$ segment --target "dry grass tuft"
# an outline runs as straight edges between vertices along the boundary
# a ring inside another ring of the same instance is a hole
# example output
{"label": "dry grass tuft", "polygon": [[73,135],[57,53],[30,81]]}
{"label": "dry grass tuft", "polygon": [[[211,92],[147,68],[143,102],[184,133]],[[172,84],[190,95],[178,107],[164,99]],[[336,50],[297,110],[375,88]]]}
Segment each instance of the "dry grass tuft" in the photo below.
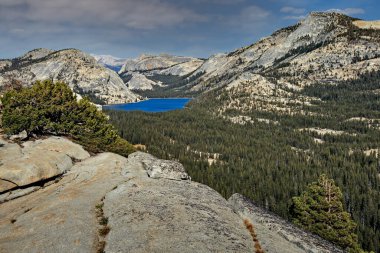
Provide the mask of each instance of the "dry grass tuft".
{"label": "dry grass tuft", "polygon": [[262,249],[260,244],[257,238],[257,234],[256,234],[252,223],[247,219],[246,220],[245,218],[244,223],[247,229],[250,233],[254,242],[255,252],[256,253],[264,253],[264,250]]}

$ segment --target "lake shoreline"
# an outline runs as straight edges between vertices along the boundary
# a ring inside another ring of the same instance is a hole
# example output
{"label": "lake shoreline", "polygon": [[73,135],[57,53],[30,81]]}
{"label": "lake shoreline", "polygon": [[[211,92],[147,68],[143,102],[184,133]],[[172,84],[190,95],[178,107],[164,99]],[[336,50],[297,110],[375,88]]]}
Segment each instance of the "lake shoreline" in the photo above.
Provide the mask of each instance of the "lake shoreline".
{"label": "lake shoreline", "polygon": [[176,110],[184,109],[188,102],[189,102],[194,98],[178,98],[151,98],[144,100],[136,102],[132,102],[123,104],[115,104],[103,106],[102,107],[103,110],[111,110],[128,111],[132,111],[155,112],[164,112]]}

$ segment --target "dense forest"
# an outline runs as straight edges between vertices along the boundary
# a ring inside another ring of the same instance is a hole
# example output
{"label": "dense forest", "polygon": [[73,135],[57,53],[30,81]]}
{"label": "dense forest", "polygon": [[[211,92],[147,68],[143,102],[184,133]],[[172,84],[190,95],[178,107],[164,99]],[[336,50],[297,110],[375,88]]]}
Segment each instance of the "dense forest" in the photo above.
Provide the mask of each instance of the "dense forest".
{"label": "dense forest", "polygon": [[[267,122],[254,121],[243,125],[234,123],[213,113],[213,108],[218,107],[218,101],[213,98],[226,91],[220,89],[193,101],[188,109],[163,113],[154,113],[107,111],[113,124],[118,128],[121,136],[133,143],[146,145],[149,152],[161,158],[179,160],[194,180],[208,185],[220,192],[226,198],[237,192],[246,196],[268,209],[290,220],[289,209],[292,203],[292,197],[300,195],[312,181],[316,181],[321,174],[325,174],[333,179],[342,190],[345,207],[358,225],[358,237],[363,249],[380,252],[380,162],[375,151],[380,147],[380,95],[377,91],[380,87],[377,74],[369,73],[363,79],[353,82],[348,82],[333,86],[316,85],[300,91],[300,95],[319,97],[320,101],[313,102],[315,106],[305,106],[304,110],[315,113],[303,115],[283,115],[270,112],[254,111],[244,114],[254,119],[261,118],[272,120]],[[343,131],[338,134],[329,133],[323,134],[313,131],[300,131],[300,129],[312,127]],[[237,111],[230,111],[230,115],[237,115]]]}

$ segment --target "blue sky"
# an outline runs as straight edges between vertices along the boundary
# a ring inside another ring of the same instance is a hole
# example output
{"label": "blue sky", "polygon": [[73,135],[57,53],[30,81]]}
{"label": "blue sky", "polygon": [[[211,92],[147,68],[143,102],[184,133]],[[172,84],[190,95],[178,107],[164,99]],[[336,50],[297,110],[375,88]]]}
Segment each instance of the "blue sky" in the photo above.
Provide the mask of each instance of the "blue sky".
{"label": "blue sky", "polygon": [[89,53],[102,54],[110,54],[115,56],[128,58],[135,57],[143,53],[149,53],[153,54],[164,53],[189,56],[206,57],[219,52],[228,52],[240,47],[251,44],[264,36],[268,36],[277,29],[296,23],[312,11],[322,11],[333,10],[366,20],[380,20],[380,0],[374,0],[226,0],[0,0],[0,58],[12,58],[20,55],[32,49],[41,47],[54,49],[71,48],[77,48]]}

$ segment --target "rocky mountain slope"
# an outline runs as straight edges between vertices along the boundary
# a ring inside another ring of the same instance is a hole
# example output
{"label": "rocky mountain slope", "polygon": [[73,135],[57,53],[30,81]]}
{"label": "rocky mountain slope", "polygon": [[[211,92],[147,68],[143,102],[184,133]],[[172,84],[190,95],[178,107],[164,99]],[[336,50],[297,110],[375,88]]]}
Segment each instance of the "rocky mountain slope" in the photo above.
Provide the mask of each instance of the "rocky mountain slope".
{"label": "rocky mountain slope", "polygon": [[20,81],[25,85],[29,85],[37,80],[51,79],[63,81],[69,84],[73,91],[81,95],[88,95],[95,102],[99,103],[103,102],[108,104],[129,102],[138,100],[141,98],[129,90],[117,74],[113,71],[98,64],[92,56],[75,49],[67,49],[58,51],[54,51],[46,49],[37,49],[27,53],[20,57],[10,60],[0,60],[0,87],[15,79]]}
{"label": "rocky mountain slope", "polygon": [[120,58],[109,55],[100,55],[90,54],[96,59],[97,63],[98,63],[117,72],[120,71],[120,70],[126,61],[127,59]]}
{"label": "rocky mountain slope", "polygon": [[[303,95],[301,91],[306,87],[316,85],[334,85],[344,82],[355,80],[365,75],[374,75],[379,72],[380,62],[380,32],[379,21],[369,21],[357,20],[342,14],[315,12],[293,26],[283,28],[253,44],[228,53],[217,54],[204,61],[193,60],[184,64],[192,63],[188,71],[173,71],[183,64],[179,64],[167,69],[170,64],[162,63],[163,58],[143,56],[138,59],[127,62],[120,73],[133,89],[152,89],[165,90],[164,96],[176,95],[181,96],[196,95],[218,90],[209,98],[218,100],[215,110],[222,115],[228,110],[237,110],[243,113],[254,110],[265,111],[272,111],[289,114],[294,113],[302,113],[301,105],[306,105],[317,98]],[[149,92],[150,96],[161,96],[160,92]],[[164,89],[165,83],[175,83],[171,88],[168,84]],[[134,77],[136,71],[140,74]]]}
{"label": "rocky mountain slope", "polygon": [[164,79],[161,80],[157,77],[164,76],[174,76],[183,78],[189,75],[199,68],[202,64],[203,60],[196,58],[190,57],[174,56],[166,54],[159,55],[142,55],[135,59],[131,59],[127,60],[119,72],[121,76],[125,81],[129,88],[133,90],[151,90],[158,87],[169,86],[171,85]]}
{"label": "rocky mountain slope", "polygon": [[315,98],[299,95],[299,91],[308,86],[317,85],[335,85],[339,83],[357,79],[364,75],[378,72],[380,67],[380,31],[376,22],[359,21],[342,14],[332,13],[311,13],[309,16],[296,25],[282,29],[256,43],[227,54],[216,55],[207,60],[193,75],[204,73],[199,79],[187,86],[189,90],[203,92],[220,88],[217,98],[220,102],[218,110],[222,115],[227,109],[236,109],[243,112],[248,112],[252,110],[274,111],[282,113],[289,113],[300,112],[299,105],[307,104]]}
{"label": "rocky mountain slope", "polygon": [[295,252],[341,252],[339,249],[317,237],[307,234],[278,218],[263,222],[259,217],[266,216],[261,209],[258,213],[253,204],[238,195],[232,197],[228,202],[216,192],[207,186],[191,181],[182,165],[177,162],[160,160],[146,153],[138,152],[132,154],[127,158],[111,153],[104,153],[91,156],[81,147],[64,138],[54,137],[17,144],[3,137],[0,140],[1,173],[0,214],[0,252],[206,252],[255,252],[253,240],[242,220],[252,222],[266,252],[285,252],[280,249],[291,249]]}

